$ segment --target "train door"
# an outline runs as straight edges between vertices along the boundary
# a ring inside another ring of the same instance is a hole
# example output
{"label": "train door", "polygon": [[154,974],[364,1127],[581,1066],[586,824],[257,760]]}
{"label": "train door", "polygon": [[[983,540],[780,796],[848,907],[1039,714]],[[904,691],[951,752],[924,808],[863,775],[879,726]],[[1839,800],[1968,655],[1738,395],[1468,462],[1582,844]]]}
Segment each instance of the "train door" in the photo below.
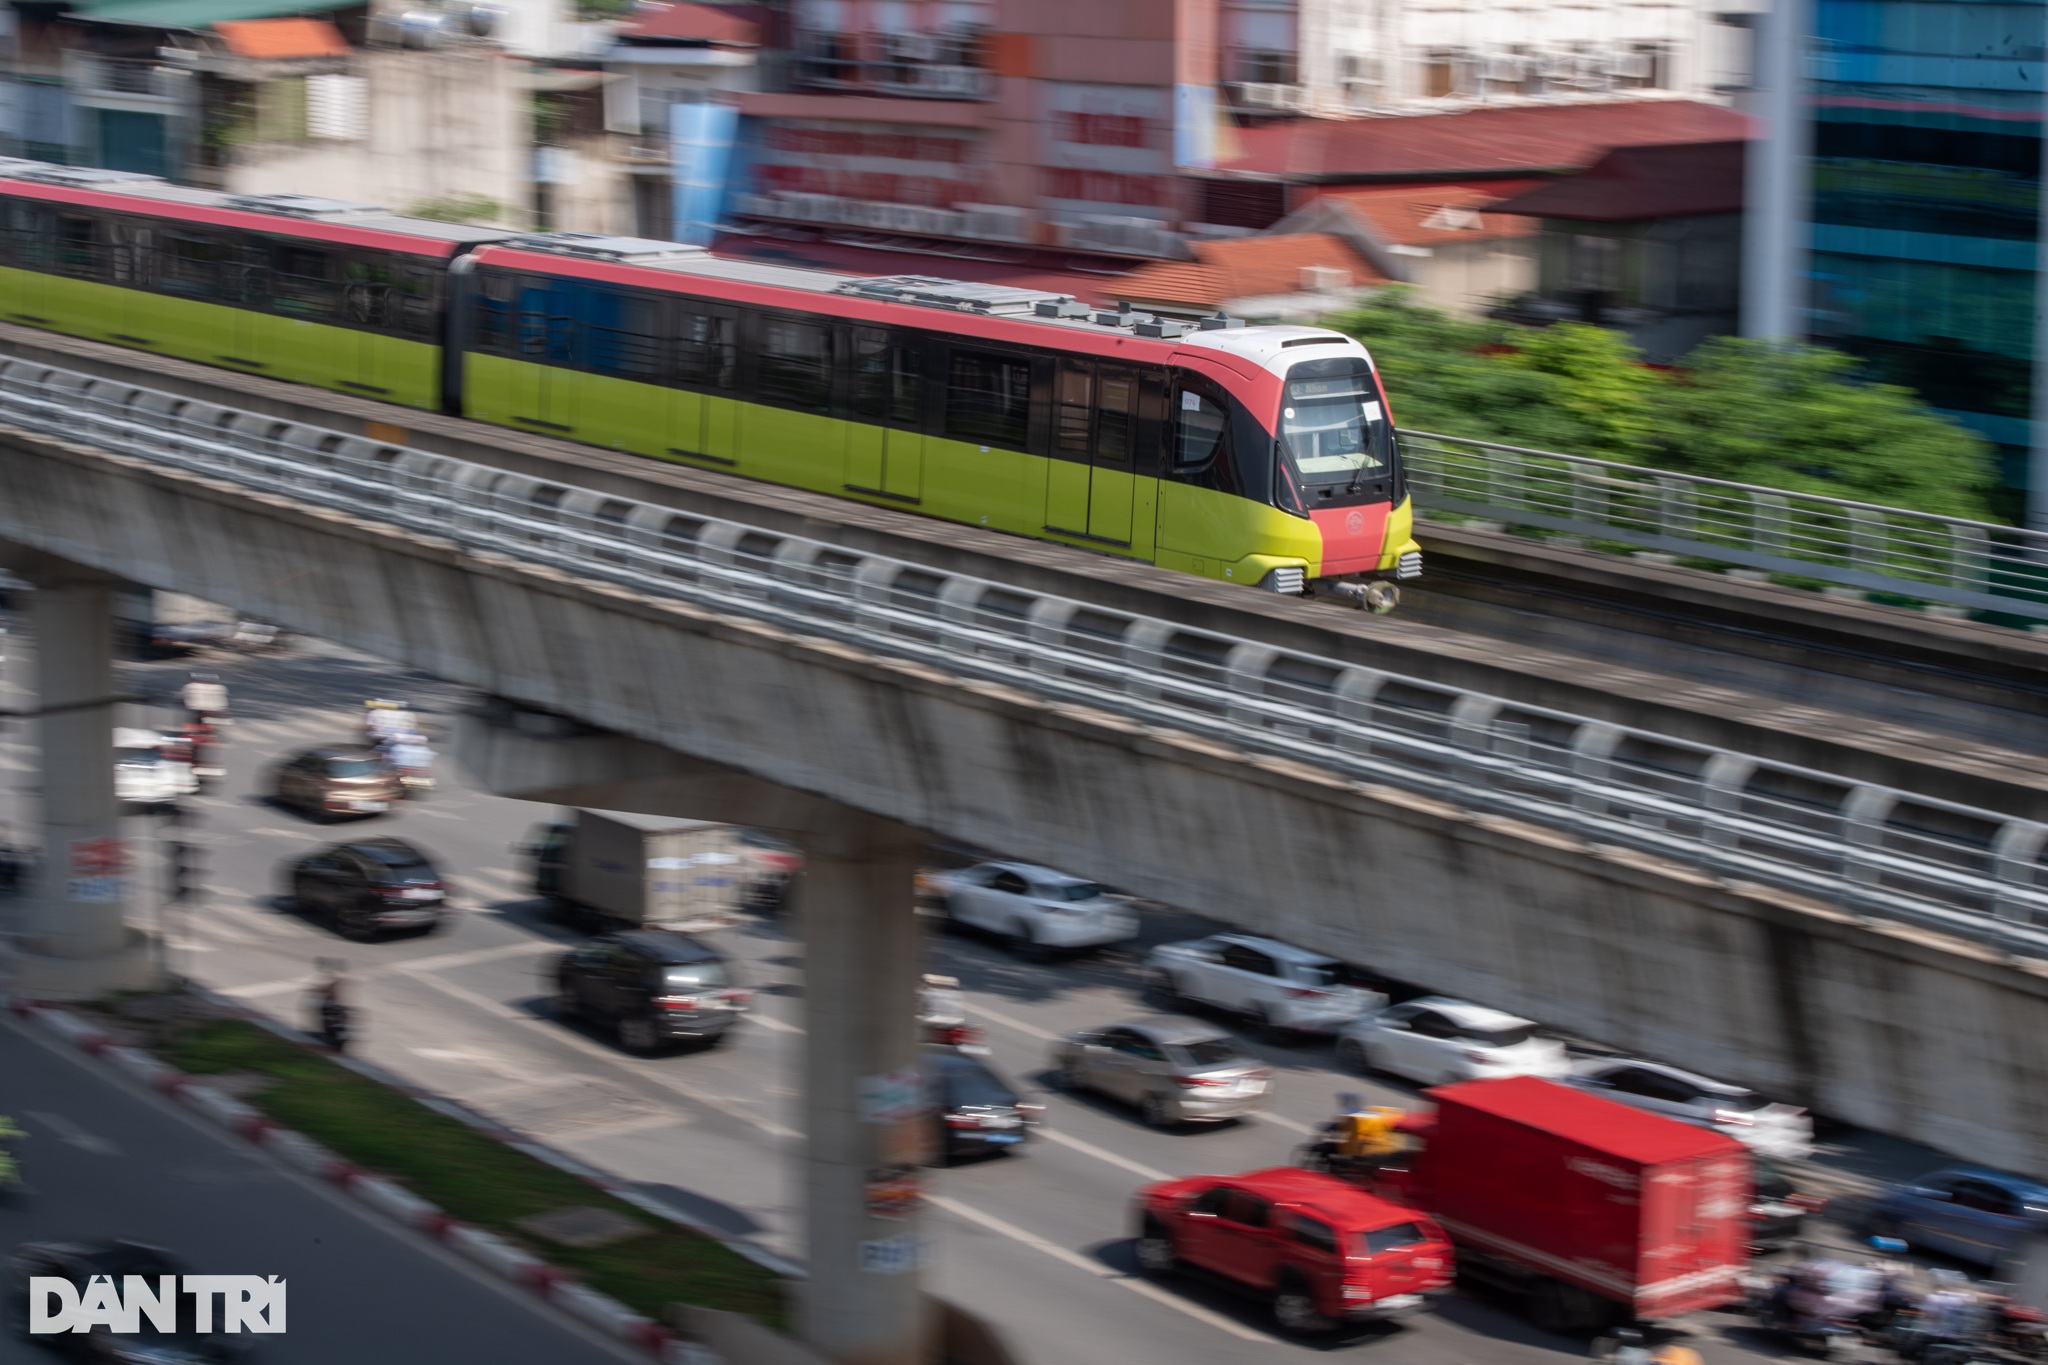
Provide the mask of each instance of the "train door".
{"label": "train door", "polygon": [[1122,366],[1062,358],[1055,376],[1054,456],[1048,474],[1046,530],[1126,547],[1132,541],[1135,465],[1138,434],[1139,386],[1137,370]]}
{"label": "train door", "polygon": [[43,306],[43,287],[53,233],[50,228],[48,210],[33,202],[18,200],[0,200],[0,227],[6,232],[8,269],[0,273],[6,282],[5,294],[0,294],[0,307],[7,321],[46,325],[51,320]]}
{"label": "train door", "polygon": [[686,302],[677,316],[674,384],[670,396],[670,422],[665,452],[730,464],[738,463],[738,407],[735,396],[737,314],[732,310]]}
{"label": "train door", "polygon": [[851,491],[881,495],[909,503],[922,500],[923,446],[921,401],[923,357],[921,349],[881,328],[851,327],[844,351],[852,357],[850,408],[853,420],[847,423],[844,486]]}
{"label": "train door", "polygon": [[515,390],[512,420],[519,425],[564,434],[573,432],[578,374],[568,367],[577,357],[578,323],[573,304],[578,295],[570,282],[530,276],[521,279],[514,325],[519,358],[524,362]]}

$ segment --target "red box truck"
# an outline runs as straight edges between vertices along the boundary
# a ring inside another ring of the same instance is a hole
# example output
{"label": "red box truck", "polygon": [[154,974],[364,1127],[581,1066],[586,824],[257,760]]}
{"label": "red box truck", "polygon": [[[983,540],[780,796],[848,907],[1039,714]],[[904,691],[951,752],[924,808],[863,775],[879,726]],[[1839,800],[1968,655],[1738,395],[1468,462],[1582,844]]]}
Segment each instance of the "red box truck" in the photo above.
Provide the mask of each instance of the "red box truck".
{"label": "red box truck", "polygon": [[1441,1223],[1457,1246],[1461,1270],[1525,1295],[1537,1324],[1556,1331],[1591,1330],[1617,1320],[1662,1318],[1717,1306],[1739,1298],[1753,1171],[1748,1150],[1732,1138],[1538,1078],[1518,1077],[1458,1083],[1426,1092],[1436,1103],[1434,1118],[1407,1124],[1423,1144],[1411,1160],[1407,1196]]}

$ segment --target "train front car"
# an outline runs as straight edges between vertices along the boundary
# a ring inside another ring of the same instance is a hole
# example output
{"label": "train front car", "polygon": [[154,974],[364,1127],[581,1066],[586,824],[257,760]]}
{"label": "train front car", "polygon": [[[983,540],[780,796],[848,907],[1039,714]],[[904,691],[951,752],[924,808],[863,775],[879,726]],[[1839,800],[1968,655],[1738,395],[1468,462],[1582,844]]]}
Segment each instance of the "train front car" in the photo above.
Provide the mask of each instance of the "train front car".
{"label": "train front car", "polygon": [[[1255,547],[1221,575],[1276,591],[1325,597],[1378,612],[1390,611],[1399,600],[1398,583],[1420,577],[1423,553],[1413,536],[1413,512],[1390,408],[1367,350],[1347,335],[1324,329],[1292,326],[1212,327],[1180,337],[1174,363],[1182,368],[1173,469],[1162,493],[1160,535],[1163,563],[1176,521],[1202,521],[1213,544],[1224,538],[1222,522],[1237,519]],[[1192,505],[1203,488],[1262,505],[1231,516]],[[1204,449],[1204,432],[1215,430],[1215,451]],[[1219,393],[1209,393],[1194,374],[1210,378]],[[1179,566],[1203,573],[1206,566],[1198,562]],[[1177,498],[1165,489],[1189,489]]]}

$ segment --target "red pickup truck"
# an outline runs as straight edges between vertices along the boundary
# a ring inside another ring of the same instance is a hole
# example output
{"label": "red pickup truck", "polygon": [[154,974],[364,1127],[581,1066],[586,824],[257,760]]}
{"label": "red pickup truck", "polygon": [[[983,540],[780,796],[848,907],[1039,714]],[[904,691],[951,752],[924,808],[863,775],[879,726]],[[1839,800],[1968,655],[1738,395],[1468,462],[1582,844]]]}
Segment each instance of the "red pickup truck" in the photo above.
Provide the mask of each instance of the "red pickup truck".
{"label": "red pickup truck", "polygon": [[1277,1324],[1290,1334],[1315,1335],[1347,1322],[1397,1317],[1418,1310],[1450,1289],[1454,1270],[1451,1242],[1429,1216],[1378,1197],[1335,1177],[1285,1166],[1230,1176],[1201,1176],[1166,1181],[1141,1190],[1136,1199],[1137,1259],[1145,1272],[1157,1276],[1184,1269],[1204,1272],[1242,1290],[1270,1299]]}

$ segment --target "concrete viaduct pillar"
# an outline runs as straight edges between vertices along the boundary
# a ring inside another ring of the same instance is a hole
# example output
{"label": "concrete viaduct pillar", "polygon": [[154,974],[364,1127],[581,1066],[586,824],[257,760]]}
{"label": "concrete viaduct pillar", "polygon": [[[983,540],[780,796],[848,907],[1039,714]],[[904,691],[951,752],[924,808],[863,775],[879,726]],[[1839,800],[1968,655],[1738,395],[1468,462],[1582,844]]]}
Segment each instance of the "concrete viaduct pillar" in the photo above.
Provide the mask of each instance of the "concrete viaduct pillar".
{"label": "concrete viaduct pillar", "polygon": [[922,1290],[925,1244],[917,1198],[933,1134],[921,1080],[916,1004],[923,958],[920,923],[914,909],[914,877],[921,832],[844,805],[632,739],[597,732],[545,714],[506,707],[462,718],[454,734],[453,755],[488,791],[532,801],[736,823],[777,832],[799,844],[807,862],[794,902],[804,945],[804,1142],[798,1157],[805,1207],[807,1281],[799,1288],[798,1333],[823,1354],[847,1365],[922,1365],[934,1358],[930,1314]]}
{"label": "concrete viaduct pillar", "polygon": [[113,580],[92,570],[45,556],[10,556],[12,569],[36,586],[30,597],[30,620],[36,663],[36,699],[31,708],[40,750],[41,830],[39,872],[23,913],[21,953],[14,964],[13,992],[35,998],[81,998],[153,984],[157,959],[145,937],[126,921],[135,858],[124,836],[115,792],[113,732],[118,694],[113,667]]}
{"label": "concrete viaduct pillar", "polygon": [[798,902],[805,963],[804,1171],[809,1278],[799,1304],[799,1326],[804,1339],[848,1365],[912,1365],[920,1359],[922,1239],[915,1216],[881,1216],[889,1194],[921,1180],[932,1136],[919,1071],[916,1000],[923,954],[912,891],[918,840],[911,830],[844,809],[826,828],[795,832],[807,860]]}

